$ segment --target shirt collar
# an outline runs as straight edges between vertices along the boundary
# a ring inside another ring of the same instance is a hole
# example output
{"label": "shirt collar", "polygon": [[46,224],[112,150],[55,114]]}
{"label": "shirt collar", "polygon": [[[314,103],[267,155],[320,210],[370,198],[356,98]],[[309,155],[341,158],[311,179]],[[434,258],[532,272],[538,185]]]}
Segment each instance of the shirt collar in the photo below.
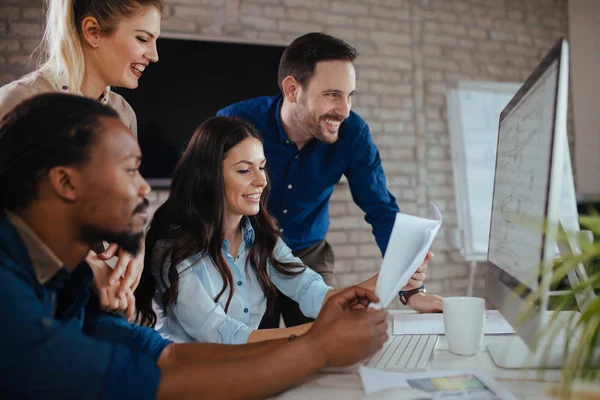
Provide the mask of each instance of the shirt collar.
{"label": "shirt collar", "polygon": [[[241,221],[242,237],[244,244],[246,249],[248,249],[253,245],[255,238],[255,233],[250,221],[248,217],[244,216]],[[224,239],[223,246],[223,251],[228,252],[230,247],[230,242],[226,239]]]}
{"label": "shirt collar", "polygon": [[[69,87],[67,84],[66,76],[62,72],[58,74],[50,73],[52,72],[48,72],[44,74],[44,75],[57,91],[62,92],[69,92]],[[111,92],[110,87],[106,87],[101,94],[97,99],[100,102],[107,106],[109,97]]]}
{"label": "shirt collar", "polygon": [[281,119],[281,110],[283,102],[283,96],[280,94],[276,96],[276,110],[275,114],[277,130],[278,134],[278,138],[281,144],[287,145],[291,143],[284,129]]}
{"label": "shirt collar", "polygon": [[20,235],[29,253],[37,279],[40,284],[45,284],[63,268],[63,264],[57,256],[42,241],[32,229],[28,226],[26,222],[12,212],[5,210],[5,213],[8,219]]}
{"label": "shirt collar", "polygon": [[[294,149],[297,149],[296,145],[289,138],[283,126],[281,119],[281,110],[283,102],[283,95],[280,94],[276,96],[277,105],[276,103],[276,111],[275,113],[277,130],[278,134],[278,139],[280,143],[286,146],[294,145]],[[313,138],[302,148],[301,152],[305,153],[312,150],[318,146],[321,142],[318,140]]]}

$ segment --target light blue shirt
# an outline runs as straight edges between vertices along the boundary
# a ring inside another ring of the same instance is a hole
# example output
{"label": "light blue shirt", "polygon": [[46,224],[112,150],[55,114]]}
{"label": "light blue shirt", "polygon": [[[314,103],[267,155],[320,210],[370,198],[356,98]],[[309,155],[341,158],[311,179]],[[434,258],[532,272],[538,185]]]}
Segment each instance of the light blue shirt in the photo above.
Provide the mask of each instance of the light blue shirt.
{"label": "light blue shirt", "polygon": [[[255,237],[250,221],[246,217],[242,221],[243,241],[235,261],[229,253],[229,242],[224,240],[223,253],[232,273],[234,285],[232,299],[226,314],[225,308],[231,287],[226,290],[217,301],[214,300],[223,287],[223,281],[211,258],[198,253],[176,265],[179,276],[179,291],[177,301],[169,304],[166,316],[161,316],[157,329],[163,336],[176,342],[189,342],[194,341],[230,344],[241,344],[246,343],[251,332],[257,329],[266,311],[266,299],[253,268],[245,264]],[[268,271],[272,283],[283,293],[298,303],[303,314],[309,317],[316,318],[323,304],[327,291],[333,288],[325,284],[321,276],[309,268],[305,269],[303,273],[288,276],[280,273],[269,262]],[[291,250],[280,238],[274,250],[274,256],[278,261],[286,262],[303,263],[300,259],[294,256]],[[153,252],[153,262],[155,279],[158,273],[156,266],[162,261],[167,242],[163,240],[156,243]],[[157,292],[154,300],[161,304],[161,295],[167,289],[161,280],[157,279]],[[165,270],[170,262],[165,259]],[[168,285],[168,279],[165,274],[164,280]]]}

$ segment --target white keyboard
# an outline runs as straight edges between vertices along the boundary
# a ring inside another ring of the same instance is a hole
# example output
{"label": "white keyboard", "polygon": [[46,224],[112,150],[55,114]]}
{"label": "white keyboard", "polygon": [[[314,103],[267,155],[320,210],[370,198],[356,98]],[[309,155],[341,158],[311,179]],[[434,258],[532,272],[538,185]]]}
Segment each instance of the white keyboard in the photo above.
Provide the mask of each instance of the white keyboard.
{"label": "white keyboard", "polygon": [[406,371],[427,370],[431,361],[438,337],[438,335],[399,335],[395,336],[391,336],[381,349],[373,355],[366,365],[375,368],[389,370]]}

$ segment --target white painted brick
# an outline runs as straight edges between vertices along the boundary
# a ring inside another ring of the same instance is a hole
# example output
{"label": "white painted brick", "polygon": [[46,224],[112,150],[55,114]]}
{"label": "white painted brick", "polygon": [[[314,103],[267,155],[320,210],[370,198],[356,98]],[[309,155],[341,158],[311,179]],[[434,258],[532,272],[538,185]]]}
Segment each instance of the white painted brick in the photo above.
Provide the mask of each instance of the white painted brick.
{"label": "white painted brick", "polygon": [[396,44],[409,45],[411,40],[410,35],[402,33],[383,31],[370,31],[369,33],[372,40],[376,42],[386,42]]}
{"label": "white painted brick", "polygon": [[326,238],[327,242],[331,244],[332,245],[342,245],[348,243],[348,233],[342,232],[331,232],[331,231],[327,233]]}
{"label": "white painted brick", "polygon": [[198,22],[199,24],[208,25],[214,23],[217,17],[218,11],[213,9],[207,8],[203,8],[187,6],[174,6],[174,16],[183,20],[186,20]]}
{"label": "white painted brick", "polygon": [[275,19],[263,17],[246,15],[240,15],[239,19],[242,25],[257,29],[264,30],[273,30],[277,29],[278,25]]}
{"label": "white painted brick", "polygon": [[310,13],[309,11],[305,9],[293,8],[288,8],[286,12],[286,17],[289,19],[295,20],[306,21],[310,18]]}
{"label": "white painted brick", "polygon": [[197,27],[196,23],[191,21],[182,20],[178,18],[171,17],[171,18],[166,19],[161,22],[161,27],[162,31],[167,32],[194,32]]}
{"label": "white painted brick", "polygon": [[239,11],[240,14],[248,15],[259,16],[263,15],[263,6],[259,4],[254,4],[252,3],[242,2]]}
{"label": "white painted brick", "polygon": [[265,6],[264,10],[264,14],[266,17],[279,18],[283,18],[285,15],[285,9],[284,7],[276,6]]}
{"label": "white painted brick", "polygon": [[359,16],[367,16],[369,12],[369,7],[365,5],[357,3],[351,3],[348,1],[331,1],[331,11],[336,13]]}
{"label": "white painted brick", "polygon": [[331,6],[329,0],[301,0],[303,1],[295,0],[283,0],[283,5],[290,7],[297,7],[301,5],[308,9],[327,9]]}
{"label": "white painted brick", "polygon": [[311,22],[289,21],[279,21],[278,25],[278,29],[283,32],[297,33],[297,36],[310,32],[319,31],[321,30],[321,26]]}
{"label": "white painted brick", "polygon": [[408,21],[410,17],[410,13],[409,10],[400,10],[377,6],[371,6],[369,12],[370,10],[370,15],[382,18],[391,18],[398,21]]}
{"label": "white painted brick", "polygon": [[327,12],[317,11],[313,11],[311,14],[311,20],[314,22],[325,25],[331,25],[343,27],[352,27],[354,24],[354,19],[350,16],[335,14],[331,14]]}
{"label": "white painted brick", "polygon": [[277,5],[281,3],[281,0],[243,0],[249,2],[262,4]]}

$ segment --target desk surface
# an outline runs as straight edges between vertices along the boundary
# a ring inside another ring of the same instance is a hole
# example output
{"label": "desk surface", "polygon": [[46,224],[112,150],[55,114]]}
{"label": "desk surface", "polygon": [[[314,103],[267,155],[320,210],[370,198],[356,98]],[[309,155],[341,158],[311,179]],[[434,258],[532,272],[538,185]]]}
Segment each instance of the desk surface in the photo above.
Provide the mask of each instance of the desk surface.
{"label": "desk surface", "polygon": [[[546,371],[542,376],[537,370],[507,370],[496,367],[484,346],[479,353],[473,356],[456,356],[449,351],[445,337],[440,335],[431,365],[430,370],[465,370],[486,371],[511,391],[517,398],[529,400],[550,398],[545,393],[551,382],[558,382],[560,378],[560,370]],[[369,396],[365,395],[360,378],[357,373],[339,374],[319,373],[297,386],[272,398],[277,400],[306,399],[348,400],[361,399],[401,399],[402,389],[375,393]],[[486,336],[484,341],[486,345],[492,342],[506,341],[511,335]],[[388,328],[391,334],[393,314],[406,311],[398,311],[392,310],[390,314],[390,322]]]}

